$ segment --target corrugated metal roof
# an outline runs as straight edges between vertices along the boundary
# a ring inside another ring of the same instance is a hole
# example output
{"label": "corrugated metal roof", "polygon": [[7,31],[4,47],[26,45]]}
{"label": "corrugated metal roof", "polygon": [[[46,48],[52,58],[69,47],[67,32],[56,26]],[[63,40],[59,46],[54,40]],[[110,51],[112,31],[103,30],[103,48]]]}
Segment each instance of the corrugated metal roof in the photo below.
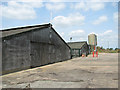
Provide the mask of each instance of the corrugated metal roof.
{"label": "corrugated metal roof", "polygon": [[81,42],[69,42],[67,43],[70,47],[75,49],[79,49],[85,44],[87,44],[87,41],[83,41]]}
{"label": "corrugated metal roof", "polygon": [[14,35],[20,33],[26,32],[31,30],[36,29],[48,27],[52,24],[44,24],[42,25],[36,25],[32,26],[20,27],[8,29],[2,30],[0,30],[0,33],[2,33],[2,36],[0,36],[1,37],[6,37],[12,35]]}

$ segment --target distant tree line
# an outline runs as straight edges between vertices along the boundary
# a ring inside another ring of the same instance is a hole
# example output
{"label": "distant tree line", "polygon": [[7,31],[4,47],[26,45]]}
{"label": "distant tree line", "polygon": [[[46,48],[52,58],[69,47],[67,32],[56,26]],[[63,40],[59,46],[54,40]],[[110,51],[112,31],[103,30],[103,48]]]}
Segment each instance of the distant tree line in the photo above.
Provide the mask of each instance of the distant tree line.
{"label": "distant tree line", "polygon": [[120,49],[118,48],[112,49],[114,48],[106,48],[106,49],[102,47],[98,46],[97,47],[97,51],[101,53],[119,53],[120,51]]}

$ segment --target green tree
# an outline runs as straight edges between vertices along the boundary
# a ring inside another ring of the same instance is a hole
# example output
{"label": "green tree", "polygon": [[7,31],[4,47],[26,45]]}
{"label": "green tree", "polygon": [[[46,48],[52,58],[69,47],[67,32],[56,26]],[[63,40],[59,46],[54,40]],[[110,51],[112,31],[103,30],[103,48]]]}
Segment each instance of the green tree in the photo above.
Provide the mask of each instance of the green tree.
{"label": "green tree", "polygon": [[103,49],[103,47],[100,47],[100,49]]}
{"label": "green tree", "polygon": [[118,50],[118,48],[115,48],[115,50]]}
{"label": "green tree", "polygon": [[100,46],[97,46],[97,50],[100,50]]}
{"label": "green tree", "polygon": [[113,50],[113,48],[108,49],[111,50]]}

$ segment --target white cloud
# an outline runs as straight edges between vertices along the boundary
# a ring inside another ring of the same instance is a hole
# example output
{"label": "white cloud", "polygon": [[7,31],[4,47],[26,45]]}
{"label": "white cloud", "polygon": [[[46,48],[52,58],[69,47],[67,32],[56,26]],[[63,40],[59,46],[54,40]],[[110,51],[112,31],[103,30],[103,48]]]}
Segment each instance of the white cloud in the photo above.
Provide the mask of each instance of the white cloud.
{"label": "white cloud", "polygon": [[99,41],[98,39],[99,42],[104,44],[106,41],[114,41],[112,40],[116,37],[114,35],[110,35],[114,33],[113,32],[112,30],[108,30],[102,33],[99,33],[98,35]]}
{"label": "white cloud", "polygon": [[118,12],[115,12],[113,15],[114,21],[116,21],[117,23],[118,19]]}
{"label": "white cloud", "polygon": [[104,5],[105,7],[104,3],[99,3],[101,2],[97,3],[91,3],[90,8],[95,11],[99,10],[104,9]]}
{"label": "white cloud", "polygon": [[[111,35],[113,32],[113,30],[107,30],[102,33],[94,33],[96,32],[89,33],[92,34],[96,34],[99,39],[102,40],[100,39],[106,40],[110,40],[108,39],[112,37],[110,36],[114,37]],[[88,34],[88,35],[89,35],[89,34]]]}
{"label": "white cloud", "polygon": [[36,18],[36,13],[34,9],[35,8],[39,8],[43,6],[41,2],[37,3],[39,2],[21,2],[9,1],[7,7],[6,5],[2,5],[2,16],[7,18],[12,19],[25,20],[32,19]]}
{"label": "white cloud", "polygon": [[104,1],[98,0],[88,0],[91,2],[102,2]]}
{"label": "white cloud", "polygon": [[26,2],[25,4],[29,6],[29,7],[36,8],[41,8],[43,6],[42,2]]}
{"label": "white cloud", "polygon": [[72,8],[76,9],[80,9],[86,11],[91,10],[95,11],[99,10],[104,9],[105,6],[103,2],[82,2],[78,3],[74,5],[72,5]]}
{"label": "white cloud", "polygon": [[71,38],[75,41],[84,41],[82,40],[86,41],[87,40],[86,36],[87,37],[84,30],[74,30],[69,33],[69,37],[73,37]]}
{"label": "white cloud", "polygon": [[63,3],[57,3],[53,2],[55,3],[48,3],[45,5],[48,10],[57,10],[55,11],[61,10],[65,8],[65,4]]}
{"label": "white cloud", "polygon": [[113,7],[117,7],[118,6],[118,2],[113,2],[112,5]]}
{"label": "white cloud", "polygon": [[66,0],[48,0],[51,2],[64,2]]}
{"label": "white cloud", "polygon": [[[36,3],[40,2],[43,2],[45,0],[11,0],[11,1],[22,2],[38,2]],[[10,0],[9,0],[9,1],[10,1]]]}
{"label": "white cloud", "polygon": [[84,30],[74,30],[76,31],[72,31],[68,34],[71,36],[79,36],[80,34],[84,34],[85,33]]}
{"label": "white cloud", "polygon": [[112,30],[108,30],[104,32],[104,35],[110,33],[112,33]]}
{"label": "white cloud", "polygon": [[108,17],[107,19],[107,16],[100,16],[98,19],[93,22],[93,24],[96,24],[94,25],[99,24],[103,22],[107,21]]}
{"label": "white cloud", "polygon": [[99,34],[98,37],[98,41],[99,45],[103,46],[108,48],[108,45],[110,47],[114,47],[114,48],[118,46],[118,34],[114,32],[112,31],[114,30],[108,30],[104,32]]}
{"label": "white cloud", "polygon": [[99,34],[99,36],[108,35],[112,33],[112,30],[108,30],[104,32]]}
{"label": "white cloud", "polygon": [[86,11],[90,8],[86,7],[85,3],[83,2],[79,2],[81,3],[78,3],[74,6],[72,6],[73,8],[78,9],[84,9]]}
{"label": "white cloud", "polygon": [[82,15],[78,13],[74,14],[71,14],[66,17],[64,16],[56,16],[52,21],[53,25],[55,25],[55,27],[63,27],[61,28],[66,27],[74,26],[75,24],[75,26],[79,25],[77,26],[84,24],[85,16]]}

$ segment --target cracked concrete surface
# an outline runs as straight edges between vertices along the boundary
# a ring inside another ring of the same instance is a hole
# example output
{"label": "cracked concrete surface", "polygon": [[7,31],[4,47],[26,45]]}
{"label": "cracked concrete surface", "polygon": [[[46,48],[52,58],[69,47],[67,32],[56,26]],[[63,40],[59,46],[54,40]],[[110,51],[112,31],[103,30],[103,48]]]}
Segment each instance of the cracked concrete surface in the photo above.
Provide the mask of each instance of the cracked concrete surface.
{"label": "cracked concrete surface", "polygon": [[118,88],[118,54],[116,53],[101,53],[98,58],[94,57],[93,59],[92,55],[90,55],[87,57],[80,57],[76,58],[66,61],[48,65],[31,69],[21,71],[4,75],[2,77],[2,87],[5,88],[25,88],[29,83],[31,88]]}

